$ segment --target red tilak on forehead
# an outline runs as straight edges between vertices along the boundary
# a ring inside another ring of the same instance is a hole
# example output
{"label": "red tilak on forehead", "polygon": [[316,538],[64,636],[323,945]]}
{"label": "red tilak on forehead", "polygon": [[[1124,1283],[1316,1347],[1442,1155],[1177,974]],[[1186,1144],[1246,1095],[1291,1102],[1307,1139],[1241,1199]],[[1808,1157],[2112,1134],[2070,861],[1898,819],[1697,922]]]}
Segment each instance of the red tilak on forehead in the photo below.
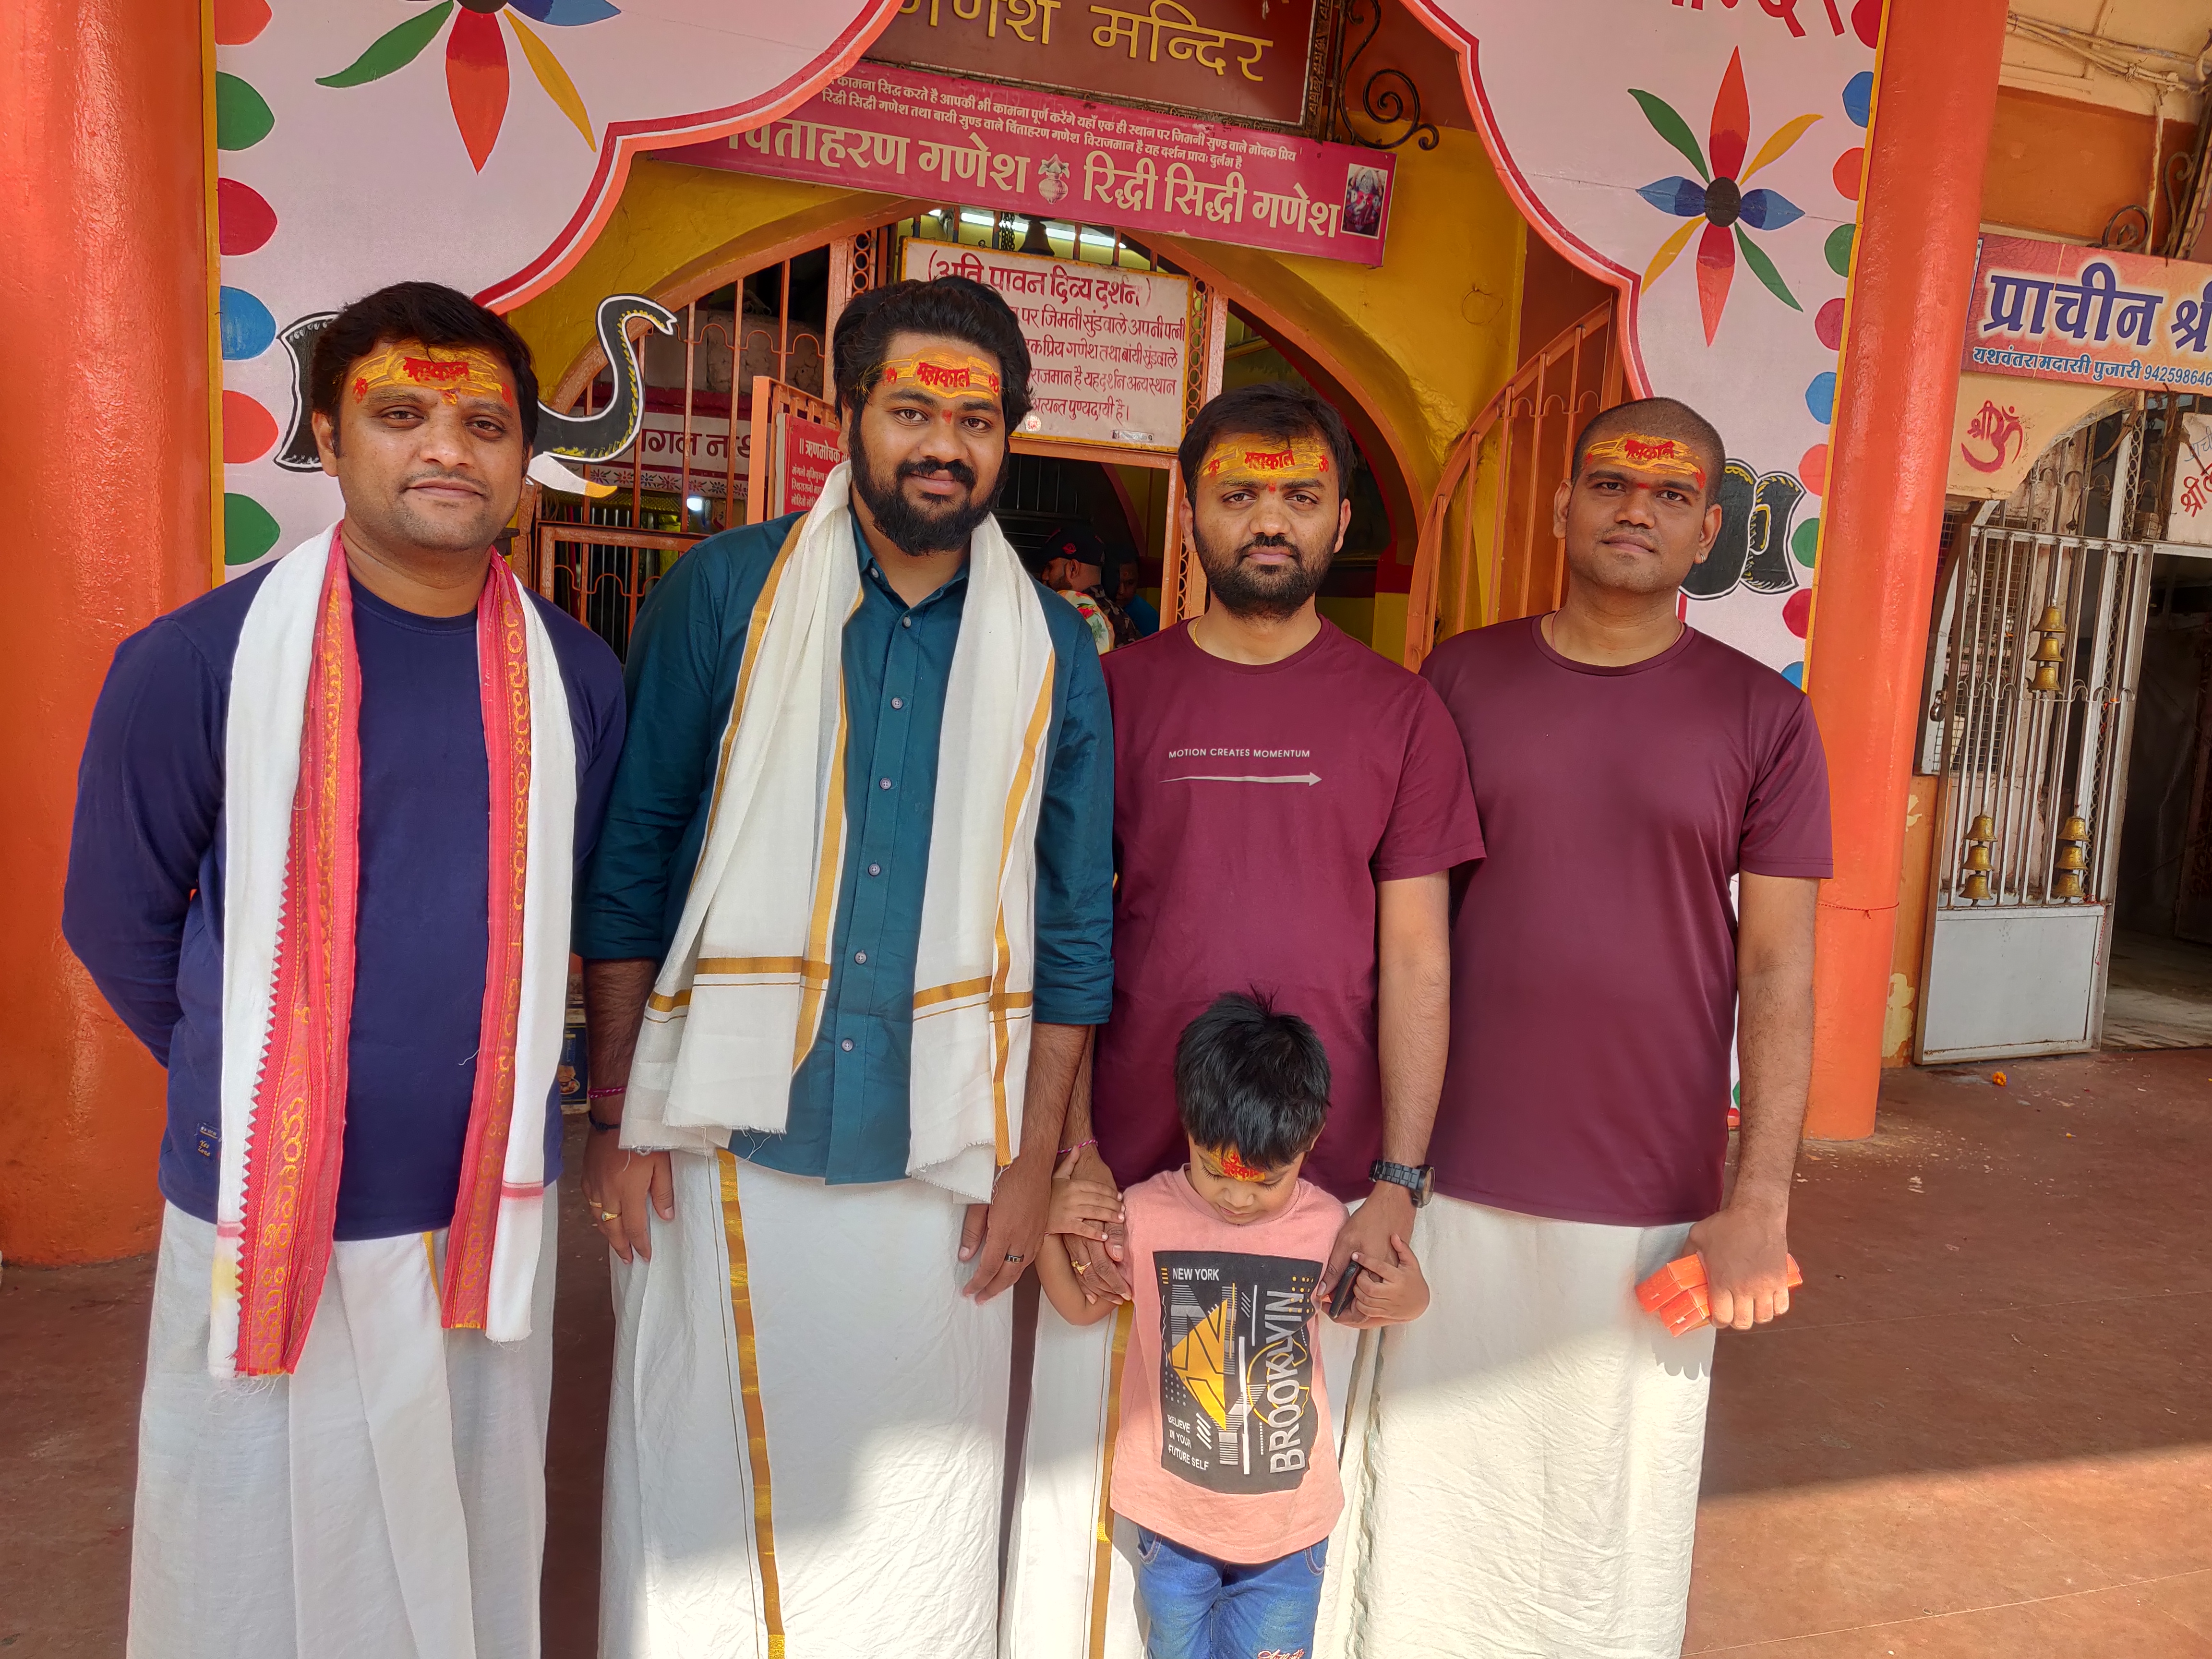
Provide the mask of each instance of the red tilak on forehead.
{"label": "red tilak on forehead", "polygon": [[1234,1148],[1224,1148],[1218,1152],[1217,1158],[1222,1175],[1231,1179],[1249,1182],[1262,1182],[1270,1178],[1271,1171],[1257,1168],[1247,1163]]}

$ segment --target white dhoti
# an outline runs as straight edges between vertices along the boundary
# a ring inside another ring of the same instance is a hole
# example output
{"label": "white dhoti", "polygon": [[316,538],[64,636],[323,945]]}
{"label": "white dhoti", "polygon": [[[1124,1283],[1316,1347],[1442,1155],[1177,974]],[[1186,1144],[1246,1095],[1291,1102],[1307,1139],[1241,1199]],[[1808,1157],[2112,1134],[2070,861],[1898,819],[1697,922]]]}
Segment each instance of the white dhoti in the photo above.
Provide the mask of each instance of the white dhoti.
{"label": "white dhoti", "polygon": [[1714,1333],[1710,1328],[1674,1339],[1635,1302],[1633,1285],[1682,1251],[1686,1225],[1639,1229],[1536,1218],[1439,1196],[1419,1214],[1413,1240],[1433,1295],[1419,1321],[1385,1332],[1364,1420],[1358,1485],[1348,1487],[1349,1582],[1320,1649],[1365,1659],[1674,1659],[1683,1638]]}
{"label": "white dhoti", "polygon": [[721,1155],[674,1154],[674,1220],[652,1222],[653,1259],[614,1266],[617,1329],[607,1452],[600,1659],[831,1659],[887,1651],[906,1659],[990,1659],[998,1620],[998,1544],[1012,1328],[1010,1296],[980,1306],[959,1295],[971,1268],[956,1259],[964,1208],[952,1194],[915,1181],[833,1188]]}
{"label": "white dhoti", "polygon": [[495,1345],[478,1331],[441,1330],[431,1234],[337,1243],[298,1368],[291,1376],[216,1381],[208,1364],[215,1226],[170,1206],[165,1212],[154,1296],[135,1502],[128,1650],[134,1659],[537,1659],[544,1519],[544,1464],[550,1381],[555,1209],[545,1206],[528,1337]]}
{"label": "white dhoti", "polygon": [[[1126,1304],[1115,1317],[1088,1327],[1073,1327],[1042,1298],[1024,1459],[1013,1516],[1000,1652],[1002,1659],[1138,1659],[1145,1649],[1143,1621],[1135,1595],[1135,1529],[1109,1510],[1111,1468],[1131,1310]],[[1364,1364],[1373,1342],[1324,1318],[1320,1322],[1319,1359],[1340,1446],[1345,1443],[1348,1401],[1354,1395],[1355,1357]],[[1332,1543],[1323,1607],[1337,1578],[1345,1525],[1340,1520]]]}

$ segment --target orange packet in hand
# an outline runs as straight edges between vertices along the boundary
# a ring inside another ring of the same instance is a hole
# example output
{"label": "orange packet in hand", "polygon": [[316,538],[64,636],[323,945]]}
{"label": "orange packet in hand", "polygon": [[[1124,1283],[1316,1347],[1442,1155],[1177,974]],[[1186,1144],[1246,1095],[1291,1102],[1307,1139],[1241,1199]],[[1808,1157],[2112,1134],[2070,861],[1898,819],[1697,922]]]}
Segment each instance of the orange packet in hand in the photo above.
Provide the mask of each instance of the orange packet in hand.
{"label": "orange packet in hand", "polygon": [[[1711,1312],[1705,1269],[1701,1255],[1693,1253],[1668,1263],[1638,1285],[1636,1293],[1640,1305],[1658,1316],[1671,1336],[1683,1335],[1710,1322]],[[1803,1281],[1799,1266],[1793,1255],[1786,1257],[1786,1283],[1792,1290],[1801,1287]]]}

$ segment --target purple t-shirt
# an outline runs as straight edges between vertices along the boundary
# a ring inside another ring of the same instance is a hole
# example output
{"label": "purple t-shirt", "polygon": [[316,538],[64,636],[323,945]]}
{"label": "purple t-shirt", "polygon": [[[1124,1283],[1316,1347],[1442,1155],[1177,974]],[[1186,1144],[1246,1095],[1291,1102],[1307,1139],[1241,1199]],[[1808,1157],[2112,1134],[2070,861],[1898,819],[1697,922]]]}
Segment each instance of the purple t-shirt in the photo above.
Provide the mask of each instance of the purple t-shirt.
{"label": "purple t-shirt", "polygon": [[1448,639],[1424,665],[1462,737],[1489,854],[1469,878],[1454,921],[1453,1025],[1447,1078],[1431,1151],[1439,1189],[1455,1197],[1542,1217],[1645,1227],[1700,1219],[1719,1207],[1725,1153],[1736,972],[1731,877],[1826,878],[1832,872],[1826,760],[1807,698],[1773,671],[1691,629],[1659,656],[1620,668],[1574,663],[1553,651],[1531,617]]}
{"label": "purple t-shirt", "polygon": [[1258,988],[1313,1025],[1326,1044],[1332,1070],[1331,1110],[1304,1176],[1341,1199],[1364,1195],[1382,1126],[1376,1024],[1376,883],[1435,874],[1482,854],[1482,840],[1458,745],[1443,706],[1420,679],[1325,623],[1313,642],[1274,665],[1241,665],[1208,655],[1180,624],[1103,659],[1115,725],[1115,974],[1112,1017],[1098,1038],[1093,1113],[1102,1154],[1125,1188],[1187,1161],[1172,1079],[1175,1048],[1184,1026],[1222,993]]}

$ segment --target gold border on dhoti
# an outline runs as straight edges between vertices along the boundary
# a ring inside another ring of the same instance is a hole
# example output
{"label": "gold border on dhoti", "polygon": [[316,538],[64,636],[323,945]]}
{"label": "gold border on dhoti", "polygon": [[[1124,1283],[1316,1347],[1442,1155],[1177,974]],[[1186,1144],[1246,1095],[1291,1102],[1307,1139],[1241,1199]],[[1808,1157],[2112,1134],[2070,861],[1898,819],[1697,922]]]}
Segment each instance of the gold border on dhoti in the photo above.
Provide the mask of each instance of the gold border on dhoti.
{"label": "gold border on dhoti", "polygon": [[1097,1518],[1090,1605],[1088,1659],[1104,1659],[1113,1552],[1114,1515],[1110,1504],[1111,1474],[1118,1432],[1123,1378],[1133,1316],[1133,1303],[1124,1302],[1115,1313],[1108,1379],[1108,1400],[1100,1469]]}
{"label": "gold border on dhoti", "polygon": [[731,1304],[735,1328],[741,1399],[753,1492],[755,1548],[761,1586],[761,1615],[768,1638],[769,1659],[784,1659],[785,1644],[775,1549],[771,1481],[738,1180],[738,1158],[726,1149],[718,1154],[723,1216],[728,1246]]}

